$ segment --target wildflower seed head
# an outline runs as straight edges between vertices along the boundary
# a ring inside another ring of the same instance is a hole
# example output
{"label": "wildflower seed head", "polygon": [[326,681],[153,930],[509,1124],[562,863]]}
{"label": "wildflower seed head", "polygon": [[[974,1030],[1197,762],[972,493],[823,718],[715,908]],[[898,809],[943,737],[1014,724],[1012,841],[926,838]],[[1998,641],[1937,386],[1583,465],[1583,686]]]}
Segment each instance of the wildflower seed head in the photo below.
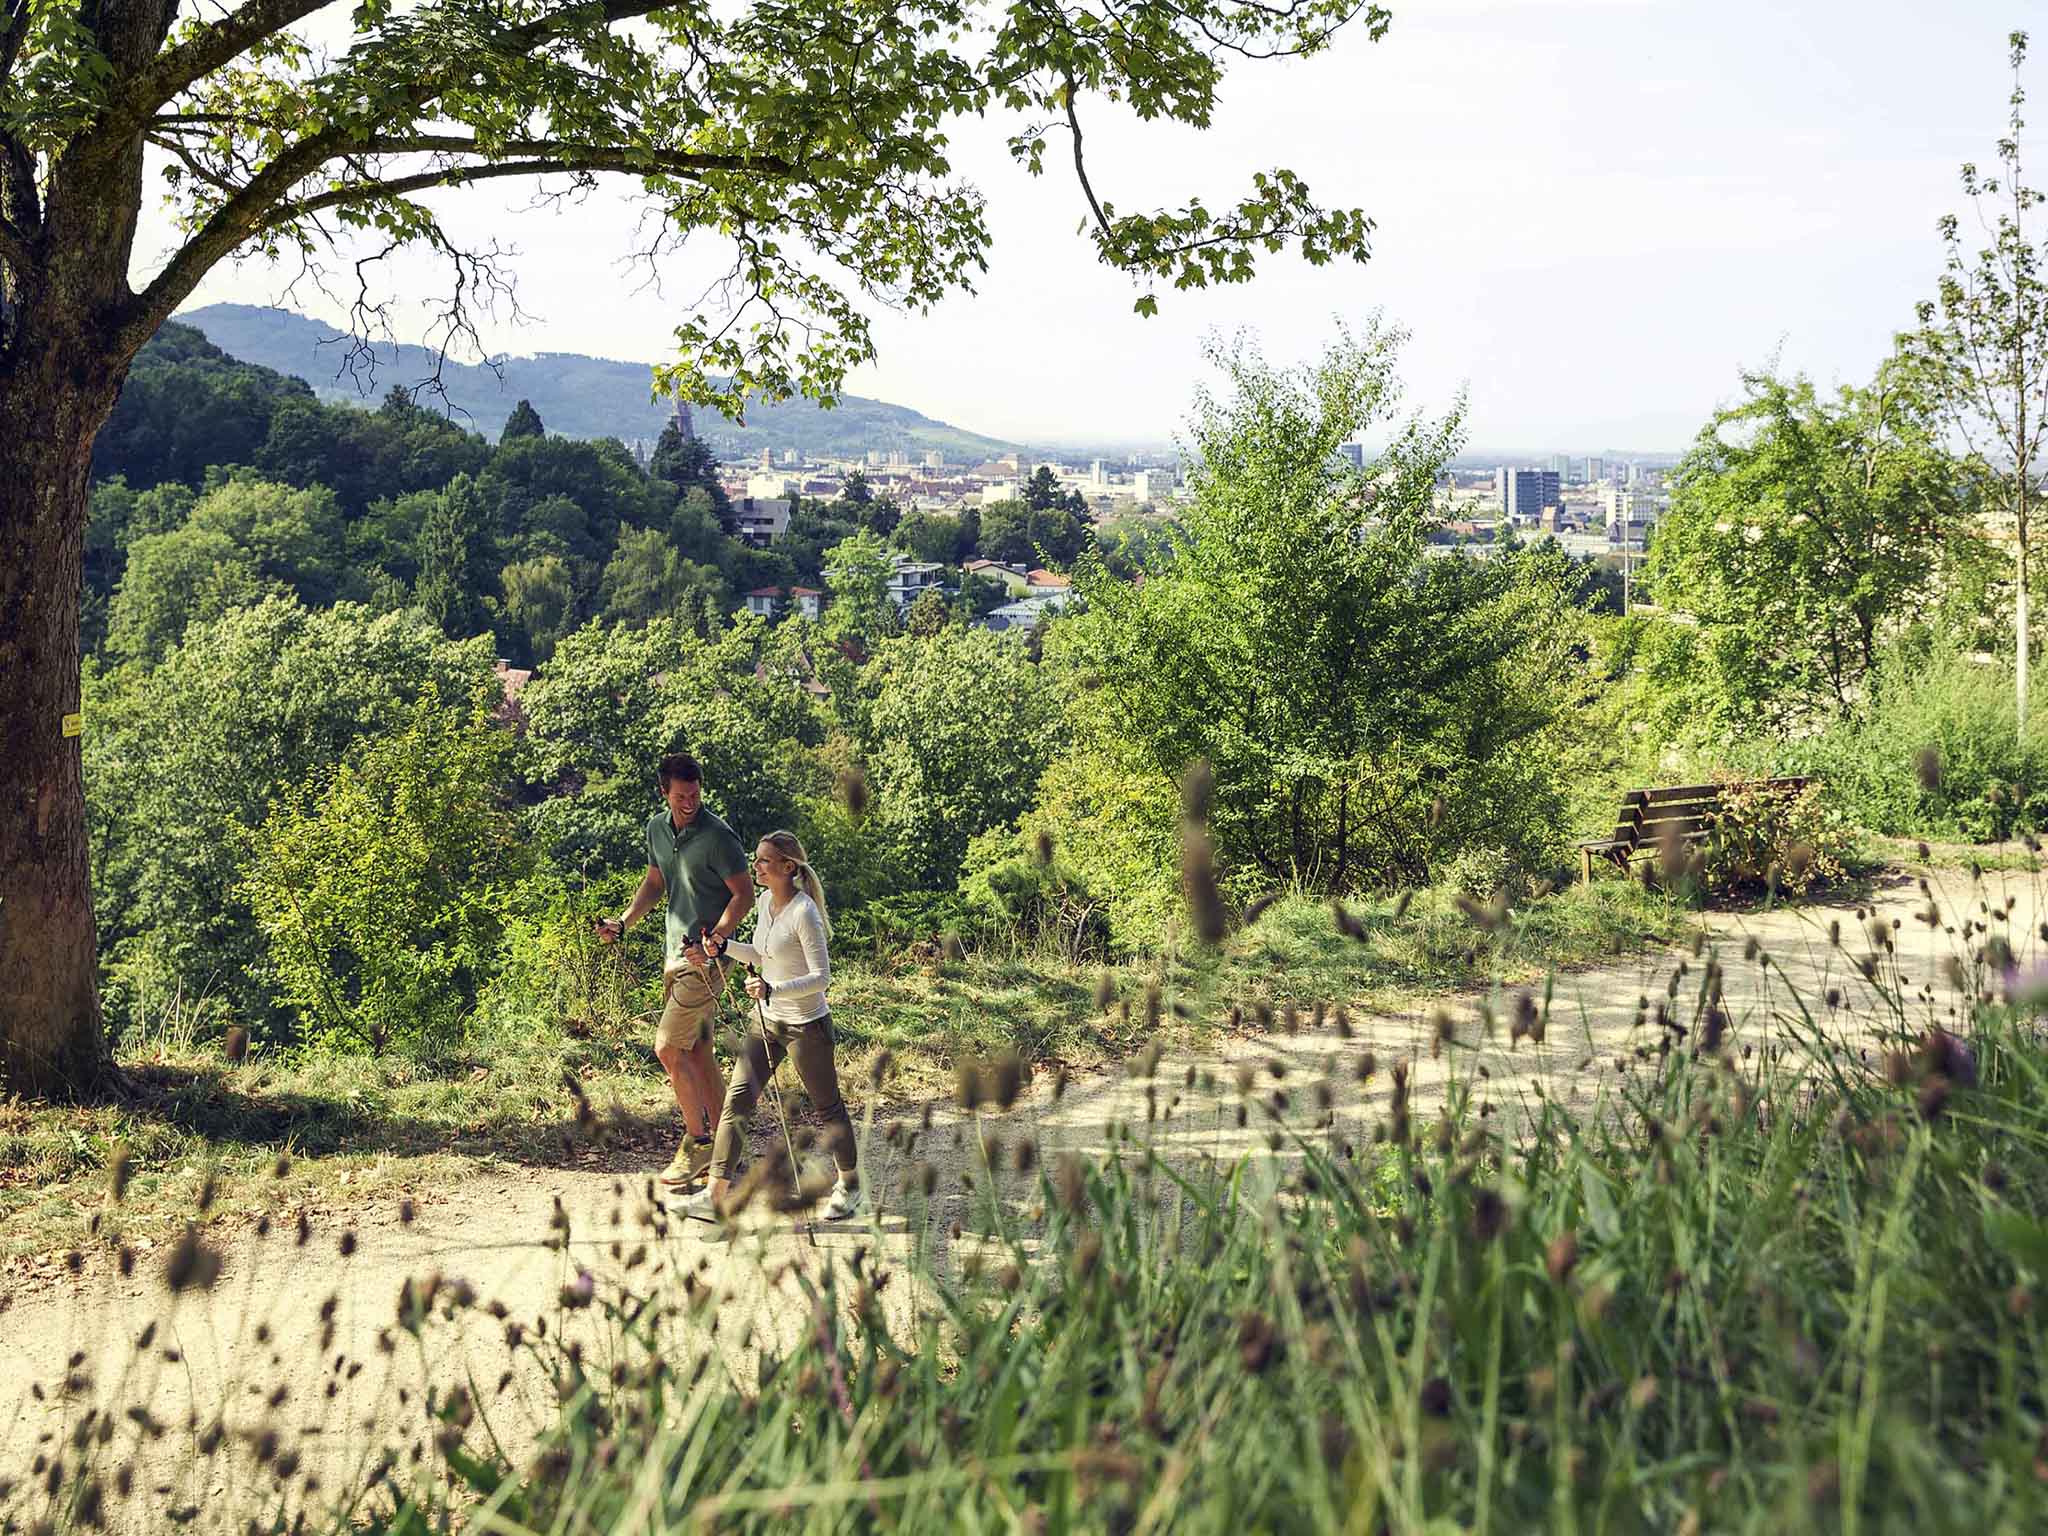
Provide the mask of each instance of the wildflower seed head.
{"label": "wildflower seed head", "polygon": [[1553,1239],[1548,1246],[1546,1253],[1546,1271],[1553,1284],[1563,1285],[1576,1268],[1579,1258],[1579,1246],[1576,1232],[1566,1230]]}
{"label": "wildflower seed head", "polygon": [[962,1109],[971,1112],[978,1108],[983,1098],[983,1076],[974,1062],[963,1060],[956,1066],[956,1101]]}
{"label": "wildflower seed head", "polygon": [[210,1290],[218,1279],[221,1268],[220,1254],[202,1242],[197,1226],[188,1224],[168,1256],[165,1272],[165,1284],[175,1294],[189,1289]]}
{"label": "wildflower seed head", "polygon": [[843,770],[837,777],[835,787],[852,820],[857,824],[863,819],[869,806],[870,796],[864,773],[859,767]]}
{"label": "wildflower seed head", "polygon": [[133,1172],[133,1156],[127,1144],[117,1145],[110,1160],[109,1173],[110,1196],[113,1202],[119,1203],[125,1198],[125,1192]]}
{"label": "wildflower seed head", "polygon": [[1932,794],[1941,787],[1943,767],[1941,754],[1938,747],[1931,744],[1922,747],[1916,751],[1914,761],[1916,778],[1922,790]]}

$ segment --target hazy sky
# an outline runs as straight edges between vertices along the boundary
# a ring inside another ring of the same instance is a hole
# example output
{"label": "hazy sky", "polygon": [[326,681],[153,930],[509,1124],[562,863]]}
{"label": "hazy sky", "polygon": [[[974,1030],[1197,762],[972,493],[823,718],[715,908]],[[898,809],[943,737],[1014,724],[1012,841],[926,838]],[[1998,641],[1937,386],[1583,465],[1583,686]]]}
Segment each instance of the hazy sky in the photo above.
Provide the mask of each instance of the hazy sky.
{"label": "hazy sky", "polygon": [[[1465,386],[1475,448],[1587,450],[1681,448],[1748,366],[1779,358],[1828,382],[1864,379],[1938,270],[1937,216],[1959,206],[1958,163],[1989,160],[2006,115],[2005,35],[2041,20],[2041,0],[1390,0],[1395,23],[1381,44],[1350,36],[1317,61],[1239,65],[1210,133],[1142,127],[1099,111],[1088,149],[1097,189],[1121,207],[1156,206],[1194,194],[1223,207],[1259,168],[1284,164],[1302,174],[1323,203],[1362,206],[1379,225],[1370,263],[1322,268],[1268,257],[1252,285],[1163,297],[1157,319],[1133,316],[1130,282],[1095,265],[1077,226],[1082,202],[1054,144],[1039,182],[1009,165],[999,123],[958,125],[955,165],[988,194],[996,247],[980,289],[926,316],[882,315],[875,326],[882,358],[848,386],[978,431],[1034,440],[1169,438],[1185,413],[1205,334],[1250,329],[1274,361],[1312,356],[1334,317],[1379,310],[1414,332],[1404,367],[1412,404],[1438,409]],[[456,231],[516,245],[527,326],[500,325],[491,342],[508,352],[570,351],[652,360],[696,291],[681,267],[664,295],[639,291],[613,260],[630,245],[634,216],[623,195],[559,216],[494,190],[453,195],[443,204]],[[193,301],[277,302],[280,274],[251,263],[218,271]],[[2028,79],[2048,126],[2048,30]],[[340,311],[301,289],[294,306],[334,320]],[[430,267],[401,268],[410,284],[433,281]],[[2048,138],[2035,180],[2048,184]]]}

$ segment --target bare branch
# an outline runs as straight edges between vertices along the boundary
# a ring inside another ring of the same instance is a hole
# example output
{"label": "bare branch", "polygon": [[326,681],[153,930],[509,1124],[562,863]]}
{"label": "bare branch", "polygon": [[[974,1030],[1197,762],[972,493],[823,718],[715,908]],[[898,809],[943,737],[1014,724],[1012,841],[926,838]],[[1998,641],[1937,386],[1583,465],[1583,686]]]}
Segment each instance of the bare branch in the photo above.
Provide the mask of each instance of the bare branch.
{"label": "bare branch", "polygon": [[1065,112],[1072,136],[1074,166],[1077,179],[1084,193],[1095,220],[1105,239],[1112,238],[1112,229],[1088,178],[1083,159],[1083,137],[1075,108],[1076,86],[1071,70],[1064,74],[1065,94]]}

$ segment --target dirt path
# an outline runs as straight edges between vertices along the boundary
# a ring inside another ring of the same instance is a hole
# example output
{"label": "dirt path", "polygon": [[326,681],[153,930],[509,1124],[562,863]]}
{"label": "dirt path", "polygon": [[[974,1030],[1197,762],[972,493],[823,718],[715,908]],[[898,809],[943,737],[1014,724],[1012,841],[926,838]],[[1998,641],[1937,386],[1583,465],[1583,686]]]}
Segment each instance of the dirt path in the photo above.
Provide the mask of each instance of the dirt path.
{"label": "dirt path", "polygon": [[[587,1270],[601,1292],[666,1273],[718,1298],[717,1307],[668,1321],[676,1361],[712,1348],[746,1380],[761,1347],[780,1348],[811,1321],[799,1282],[866,1249],[884,1260],[926,1241],[943,1265],[960,1261],[952,1226],[975,1227],[969,1188],[983,1165],[973,1128],[951,1102],[935,1106],[908,1153],[886,1146],[879,1125],[866,1150],[872,1212],[852,1229],[796,1229],[787,1218],[754,1217],[735,1243],[705,1242],[701,1224],[669,1222],[649,1203],[647,1173],[491,1168],[403,1222],[394,1206],[316,1227],[302,1246],[290,1228],[228,1237],[214,1289],[169,1296],[159,1249],[124,1279],[101,1258],[62,1285],[16,1296],[0,1317],[0,1477],[25,1472],[39,1445],[63,1435],[89,1401],[143,1406],[171,1431],[138,1451],[148,1493],[110,1511],[140,1529],[166,1507],[196,1506],[195,1529],[278,1494],[277,1459],[259,1466],[250,1446],[265,1431],[331,1488],[356,1476],[384,1445],[403,1452],[423,1430],[422,1385],[468,1382],[490,1406],[490,1429],[518,1442],[547,1419],[548,1392],[523,1355],[516,1369],[501,1321],[477,1309],[414,1335],[395,1327],[402,1285],[439,1273],[445,1300],[460,1279],[523,1325],[577,1335],[600,1361],[611,1344],[599,1310],[565,1309],[562,1289]],[[1314,1083],[1332,1085],[1340,1136],[1365,1139],[1386,1108],[1389,1068],[1410,1061],[1415,1112],[1429,1113],[1455,1073],[1512,1125],[1542,1096],[1586,1108],[1638,1046],[1655,1045],[1659,1027],[1638,1021],[1643,999],[1660,999],[1678,956],[1657,954],[1555,980],[1544,1041],[1510,1045],[1506,1005],[1495,1037],[1484,1037],[1476,995],[1450,1006],[1458,1045],[1434,1057],[1426,1014],[1354,1016],[1352,1040],[1329,1029],[1232,1036],[1198,1057],[1165,1058],[1151,1079],[1116,1071],[1073,1082],[1059,1098],[1043,1080],[995,1123],[1005,1193],[1022,1216],[1036,1178],[1013,1171],[1010,1152],[1028,1137],[1043,1162],[1070,1150],[1101,1153],[1122,1125],[1170,1158],[1230,1157],[1262,1143],[1270,1122],[1255,1108],[1246,1129],[1236,1125],[1240,1073],[1250,1073],[1260,1096],[1287,1093],[1289,1122],[1306,1127],[1318,1112]],[[1853,910],[1818,908],[1710,919],[1738,1044],[1764,1044],[1795,988],[1821,1016],[1827,991],[1869,997],[1849,955],[1864,952]],[[1908,881],[1878,895],[1913,987],[1930,982],[1945,1007],[1939,962],[1955,942],[1912,917],[1927,899]],[[1947,923],[2012,896],[2016,949],[2041,919],[2033,877],[1989,875],[1975,894],[1966,875],[1944,874],[1935,890]],[[230,1449],[212,1458],[192,1457],[190,1429],[219,1417],[231,1431]],[[907,1282],[882,1293],[899,1327],[919,1303]],[[1369,1048],[1380,1072],[1361,1090],[1353,1069]],[[914,1193],[928,1161],[937,1182],[929,1201]],[[781,1135],[764,1109],[756,1140]],[[1841,922],[1844,948],[1829,943],[1829,922]],[[119,1420],[119,1452],[138,1432]],[[1743,958],[1754,937],[1769,963]]]}

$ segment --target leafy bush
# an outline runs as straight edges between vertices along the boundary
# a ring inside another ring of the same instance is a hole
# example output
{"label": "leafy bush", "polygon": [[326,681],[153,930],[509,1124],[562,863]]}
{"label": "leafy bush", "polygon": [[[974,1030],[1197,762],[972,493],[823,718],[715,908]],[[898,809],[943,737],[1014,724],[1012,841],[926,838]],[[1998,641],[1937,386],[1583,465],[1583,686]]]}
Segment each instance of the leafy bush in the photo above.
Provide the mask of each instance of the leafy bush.
{"label": "leafy bush", "polygon": [[[258,1032],[288,1027],[271,975],[266,943],[240,887],[253,830],[280,797],[303,805],[307,786],[325,783],[342,761],[389,732],[403,729],[418,699],[457,709],[497,696],[487,641],[450,642],[414,611],[378,615],[353,604],[312,611],[292,598],[275,598],[196,627],[154,670],[86,668],[84,766],[95,903],[103,965],[117,978],[131,970],[178,996],[219,998],[222,1018]],[[136,990],[115,989],[117,1028]]]}
{"label": "leafy bush", "polygon": [[1853,837],[1838,813],[1826,804],[1820,784],[1812,784],[1791,795],[1760,780],[1741,780],[1724,786],[1720,807],[1708,818],[1701,873],[1709,890],[1770,887],[1797,895],[1842,880]]}
{"label": "leafy bush", "polygon": [[[1376,324],[1362,337],[1342,336],[1315,365],[1275,370],[1247,347],[1211,353],[1232,386],[1228,400],[1200,396],[1190,430],[1198,473],[1173,544],[1129,584],[1087,560],[1077,576],[1088,610],[1055,626],[1047,657],[1071,679],[1077,745],[1167,788],[1198,758],[1214,771],[1212,831],[1222,866],[1339,891],[1370,885],[1426,883],[1467,843],[1507,847],[1531,867],[1555,862],[1563,805],[1556,737],[1578,669],[1579,575],[1555,547],[1501,546],[1486,560],[1430,555],[1434,486],[1457,447],[1461,422],[1400,417],[1396,365],[1402,334]],[[1390,442],[1363,470],[1346,469],[1336,449],[1362,434]]]}
{"label": "leafy bush", "polygon": [[614,1034],[627,1030],[659,1002],[660,921],[645,923],[620,944],[605,944],[595,936],[594,920],[621,910],[638,882],[639,870],[610,871],[594,890],[573,888],[557,871],[546,869],[508,895],[500,953],[478,1006],[480,1013],[501,1028],[566,1026],[574,1030]]}
{"label": "leafy bush", "polygon": [[403,730],[375,741],[325,783],[310,781],[302,795],[280,800],[257,833],[242,889],[266,937],[281,996],[298,1016],[308,1037],[332,1048],[428,1051],[455,1041],[496,958],[506,901],[530,863],[518,817],[497,802],[511,742],[486,717],[441,710],[423,700]]}
{"label": "leafy bush", "polygon": [[1525,883],[1523,873],[1515,858],[1504,849],[1474,844],[1459,851],[1444,868],[1439,883],[1459,893],[1483,902],[1490,901],[1499,895],[1517,896]]}
{"label": "leafy bush", "polygon": [[859,676],[855,732],[875,799],[871,815],[903,880],[929,890],[946,889],[956,881],[971,836],[1012,822],[1028,807],[1039,776],[1062,742],[1060,702],[1042,672],[1011,639],[988,631],[953,626],[928,636],[905,635],[883,641]]}
{"label": "leafy bush", "polygon": [[984,940],[1010,939],[1027,947],[1045,947],[1071,963],[1107,956],[1110,935],[1107,903],[1051,845],[1026,847],[1026,839],[1018,832],[997,830],[979,836],[969,845],[960,893]]}

